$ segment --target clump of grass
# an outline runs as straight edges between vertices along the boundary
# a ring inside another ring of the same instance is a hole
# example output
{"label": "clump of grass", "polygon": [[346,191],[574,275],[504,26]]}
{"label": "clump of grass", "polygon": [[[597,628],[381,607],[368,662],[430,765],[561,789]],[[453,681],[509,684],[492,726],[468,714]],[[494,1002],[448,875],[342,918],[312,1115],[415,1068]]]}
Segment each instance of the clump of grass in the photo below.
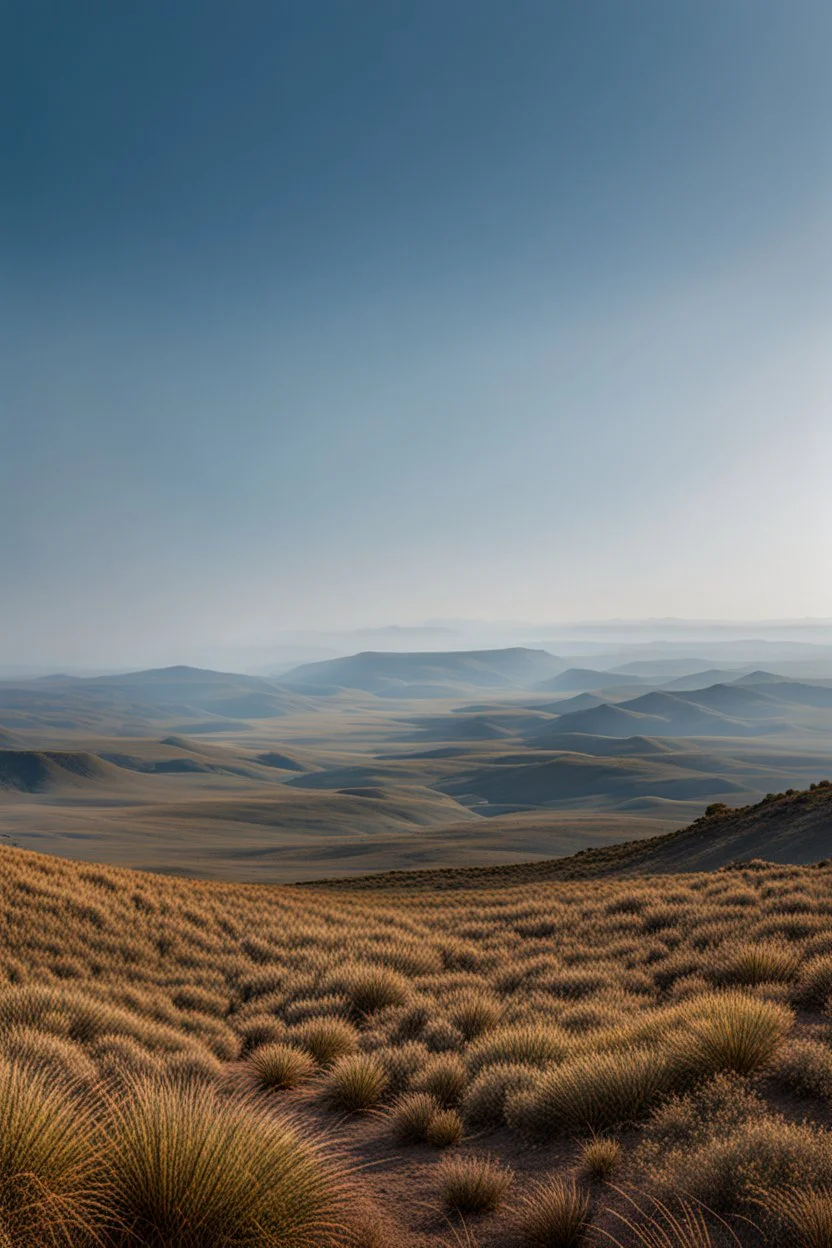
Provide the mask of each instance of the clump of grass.
{"label": "clump of grass", "polygon": [[338,977],[333,987],[335,992],[348,998],[353,1016],[360,1020],[388,1006],[404,1004],[411,990],[409,981],[401,974],[388,967],[369,964],[357,964]]}
{"label": "clump of grass", "polygon": [[102,1179],[102,1160],[97,1129],[90,1110],[41,1072],[6,1062],[0,1063],[0,1222],[12,1243],[64,1245],[68,1248],[82,1239],[97,1217]]}
{"label": "clump of grass", "polygon": [[380,1048],[377,1053],[384,1066],[388,1081],[388,1087],[391,1094],[397,1095],[408,1089],[416,1078],[428,1059],[428,1051],[425,1045],[418,1041],[408,1041],[403,1044]]}
{"label": "clump of grass", "polygon": [[595,1136],[582,1146],[580,1153],[580,1161],[581,1169],[592,1179],[598,1181],[607,1181],[618,1168],[621,1161],[621,1146],[617,1139],[607,1136]]}
{"label": "clump of grass", "polygon": [[797,1248],[829,1248],[832,1243],[832,1187],[826,1185],[815,1187],[789,1187],[761,1193],[755,1203],[760,1207],[765,1225],[772,1227],[778,1238],[776,1242],[793,1245]]}
{"label": "clump of grass", "polygon": [[43,1073],[47,1077],[61,1081],[70,1087],[91,1089],[98,1079],[98,1070],[95,1063],[80,1046],[65,1038],[40,1031],[33,1027],[13,1027],[6,1031],[0,1039],[3,1057],[27,1069]]}
{"label": "clump of grass", "polygon": [[444,1160],[440,1165],[439,1177],[442,1202],[447,1211],[463,1214],[472,1214],[492,1211],[498,1207],[513,1182],[513,1171],[489,1156],[473,1157],[452,1156]]}
{"label": "clump of grass", "polygon": [[504,1123],[507,1099],[516,1093],[529,1090],[540,1077],[539,1072],[530,1066],[502,1063],[484,1068],[467,1088],[462,1101],[462,1111],[465,1121],[473,1127],[498,1127]]}
{"label": "clump of grass", "polygon": [[664,1054],[654,1049],[636,1049],[584,1054],[544,1074],[532,1089],[511,1095],[506,1106],[506,1118],[509,1125],[538,1138],[547,1138],[565,1132],[588,1129],[601,1130],[642,1117],[672,1088],[673,1068]]}
{"label": "clump of grass", "polygon": [[322,1091],[322,1098],[329,1107],[347,1113],[358,1113],[374,1107],[379,1104],[387,1088],[387,1077],[382,1064],[374,1054],[358,1053],[340,1058],[328,1073]]}
{"label": "clump of grass", "polygon": [[738,991],[729,991],[705,1000],[705,1013],[702,999],[687,1003],[687,1024],[675,1038],[674,1057],[680,1068],[694,1077],[713,1075],[721,1071],[734,1071],[740,1074],[750,1074],[766,1066],[771,1062],[793,1022],[793,1016],[788,1009],[776,1003],[759,999]]}
{"label": "clump of grass", "polygon": [[522,1065],[544,1068],[552,1063],[564,1060],[570,1051],[570,1039],[559,1029],[546,1024],[528,1023],[511,1026],[500,1027],[473,1044],[468,1053],[468,1064],[472,1074],[476,1074],[485,1067],[499,1064]]}
{"label": "clump of grass", "polygon": [[115,1225],[130,1228],[131,1236],[141,1244],[176,1244],[178,1248],[204,1248],[208,1244],[231,1244],[245,1248],[329,1248],[337,1227],[345,1225],[343,1184],[318,1152],[292,1127],[250,1104],[220,1098],[209,1086],[195,1084],[185,1086],[163,1081],[136,1083],[128,1096],[110,1104],[112,1122],[106,1155],[109,1196]]}
{"label": "clump of grass", "polygon": [[713,983],[723,985],[751,986],[772,982],[790,983],[794,981],[800,964],[800,953],[792,944],[764,940],[744,942],[719,953],[714,959],[709,975]]}
{"label": "clump of grass", "polygon": [[429,1122],[425,1134],[426,1142],[434,1147],[443,1148],[451,1146],[459,1142],[462,1138],[464,1129],[462,1120],[457,1112],[452,1109],[443,1109],[436,1113]]}
{"label": "clump of grass", "polygon": [[827,1007],[832,995],[832,954],[819,954],[808,962],[802,969],[795,991],[795,1002],[807,1010],[820,1011]]}
{"label": "clump of grass", "polygon": [[427,1092],[434,1096],[442,1107],[450,1108],[459,1104],[468,1082],[468,1070],[463,1058],[453,1052],[431,1056],[425,1063],[413,1081],[413,1089]]}
{"label": "clump of grass", "polygon": [[178,1051],[168,1056],[163,1063],[164,1072],[168,1077],[182,1081],[194,1080],[217,1084],[223,1078],[223,1068],[221,1062],[211,1053],[195,1046],[191,1049]]}
{"label": "clump of grass", "polygon": [[258,1015],[248,1019],[239,1026],[239,1034],[241,1042],[241,1056],[245,1056],[259,1047],[279,1042],[283,1040],[286,1034],[286,1024],[281,1020],[271,1015]]}
{"label": "clump of grass", "polygon": [[293,1088],[310,1079],[317,1070],[316,1064],[310,1054],[303,1050],[286,1044],[269,1044],[256,1049],[248,1059],[248,1066],[260,1087],[269,1090],[281,1090]]}
{"label": "clump of grass", "polygon": [[588,1193],[573,1181],[551,1176],[536,1182],[520,1200],[515,1216],[518,1232],[524,1248],[577,1248],[585,1242],[589,1228],[591,1201]]}
{"label": "clump of grass", "polygon": [[286,1034],[286,1041],[302,1048],[322,1067],[327,1068],[333,1065],[340,1059],[357,1052],[359,1045],[359,1038],[356,1029],[346,1020],[335,1017],[310,1019],[291,1028]]}
{"label": "clump of grass", "polygon": [[393,1132],[397,1139],[405,1143],[422,1143],[427,1141],[429,1127],[441,1110],[440,1105],[432,1095],[426,1092],[414,1092],[403,1095],[392,1108],[392,1118]]}
{"label": "clump of grass", "polygon": [[470,991],[462,994],[450,1007],[448,1013],[449,1022],[462,1034],[465,1041],[469,1042],[496,1026],[503,1012],[501,1004],[493,995],[482,991]]}
{"label": "clump of grass", "polygon": [[442,1052],[458,1050],[464,1047],[464,1039],[461,1033],[447,1018],[440,1017],[430,1021],[424,1028],[421,1034],[422,1040],[431,1052]]}

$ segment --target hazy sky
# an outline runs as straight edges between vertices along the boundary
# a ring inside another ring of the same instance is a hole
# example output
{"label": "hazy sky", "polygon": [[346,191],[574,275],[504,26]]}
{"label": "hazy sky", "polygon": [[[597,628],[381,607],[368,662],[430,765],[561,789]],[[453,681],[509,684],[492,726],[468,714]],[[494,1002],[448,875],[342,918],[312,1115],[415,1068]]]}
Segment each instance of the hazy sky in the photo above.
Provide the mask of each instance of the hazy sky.
{"label": "hazy sky", "polygon": [[832,616],[832,4],[824,0],[193,0],[1,0],[2,190],[0,194],[0,661],[70,663],[187,658],[194,644],[263,643],[279,628],[350,626],[456,615],[556,620],[616,616]]}

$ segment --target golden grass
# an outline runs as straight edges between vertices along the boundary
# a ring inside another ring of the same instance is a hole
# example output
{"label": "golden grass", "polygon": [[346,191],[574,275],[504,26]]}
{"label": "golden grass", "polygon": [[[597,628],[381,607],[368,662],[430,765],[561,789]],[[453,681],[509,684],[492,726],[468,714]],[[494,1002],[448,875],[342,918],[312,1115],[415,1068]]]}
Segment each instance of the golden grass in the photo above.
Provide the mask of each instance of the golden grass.
{"label": "golden grass", "polygon": [[333,1171],[314,1147],[291,1126],[251,1104],[220,1099],[208,1087],[163,1081],[137,1083],[110,1107],[106,1173],[115,1226],[131,1240],[153,1245],[177,1244],[178,1248],[205,1248],[206,1244],[261,1248],[314,1248],[331,1243],[339,1225],[344,1225],[343,1190]]}
{"label": "golden grass", "polygon": [[443,1204],[448,1211],[463,1214],[478,1214],[496,1209],[500,1205],[514,1178],[512,1170],[490,1156],[449,1156],[440,1165],[440,1186]]}
{"label": "golden grass", "polygon": [[[82,1245],[91,1234],[103,1248],[304,1243],[330,1247],[350,1235],[343,1176],[312,1140],[310,1124],[331,1107],[338,1130],[353,1130],[346,1115],[378,1107],[384,1113],[370,1125],[389,1139],[452,1147],[474,1132],[492,1152],[490,1161],[468,1157],[468,1141],[436,1165],[435,1201],[461,1209],[440,1191],[448,1173],[475,1189],[479,1171],[506,1182],[501,1155],[523,1170],[527,1137],[569,1159],[557,1179],[629,1177],[666,1205],[680,1191],[726,1218],[751,1217],[754,1194],[822,1193],[832,1186],[832,1143],[825,1125],[832,1091],[832,1027],[825,1012],[832,988],[832,871],[765,864],[677,878],[501,883],[440,891],[239,887],[148,876],[0,849],[0,1093],[0,1221],[0,1236],[19,1248],[51,1242]],[[674,1243],[668,1218],[650,1205],[627,1243]],[[285,1239],[286,1217],[259,1189],[264,1171],[253,1151],[290,1185],[268,1197],[301,1221]],[[724,1233],[692,1202],[680,1222],[687,1238]],[[614,1212],[623,1200],[608,1183],[595,1185],[592,1198]],[[251,1232],[235,1193],[246,1188],[259,1228]],[[287,1098],[301,1116],[289,1126],[278,1115]],[[800,1105],[786,1112],[771,1103],[786,1090]],[[586,1134],[624,1126],[620,1141]],[[26,1121],[46,1122],[42,1136],[26,1135]],[[638,1240],[653,1217],[658,1238]],[[245,1095],[255,1085],[264,1094],[256,1104]],[[59,1140],[52,1124],[70,1124]]]}
{"label": "golden grass", "polygon": [[248,1061],[248,1065],[259,1086],[267,1090],[284,1090],[294,1088],[307,1081],[313,1076],[317,1068],[313,1058],[303,1050],[284,1044],[269,1044],[256,1049]]}
{"label": "golden grass", "polygon": [[521,1199],[514,1216],[523,1248],[578,1248],[585,1242],[589,1228],[591,1204],[589,1194],[572,1180],[551,1176],[535,1183]]}

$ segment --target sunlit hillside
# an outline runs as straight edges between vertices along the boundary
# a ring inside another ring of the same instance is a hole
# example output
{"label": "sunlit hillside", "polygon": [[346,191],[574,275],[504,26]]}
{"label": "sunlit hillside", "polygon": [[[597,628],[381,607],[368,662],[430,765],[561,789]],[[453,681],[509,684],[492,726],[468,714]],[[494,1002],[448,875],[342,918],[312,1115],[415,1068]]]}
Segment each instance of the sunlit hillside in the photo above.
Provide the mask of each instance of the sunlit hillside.
{"label": "sunlit hillside", "polygon": [[741,1244],[821,1244],[806,1227],[832,1219],[832,1022],[832,870],[757,862],[704,874],[512,882],[511,873],[450,874],[399,890],[394,876],[372,888],[264,887],[185,881],[2,849],[0,1028],[0,1225],[7,1245],[272,1246],[518,1244],[718,1245],[735,1234]]}

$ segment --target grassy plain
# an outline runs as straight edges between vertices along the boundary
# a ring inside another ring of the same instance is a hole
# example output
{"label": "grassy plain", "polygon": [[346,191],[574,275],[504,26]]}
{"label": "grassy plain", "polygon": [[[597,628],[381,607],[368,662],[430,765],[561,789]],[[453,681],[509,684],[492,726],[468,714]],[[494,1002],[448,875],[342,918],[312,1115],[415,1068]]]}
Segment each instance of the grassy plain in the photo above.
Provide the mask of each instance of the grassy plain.
{"label": "grassy plain", "polygon": [[8,849],[0,850],[2,946],[0,957],[0,1242],[32,1248],[43,1243],[154,1246],[435,1245],[642,1244],[818,1244],[805,1221],[832,1215],[832,870],[753,862],[710,873],[539,880],[507,871],[376,878],[374,885],[254,886],[166,878]]}

